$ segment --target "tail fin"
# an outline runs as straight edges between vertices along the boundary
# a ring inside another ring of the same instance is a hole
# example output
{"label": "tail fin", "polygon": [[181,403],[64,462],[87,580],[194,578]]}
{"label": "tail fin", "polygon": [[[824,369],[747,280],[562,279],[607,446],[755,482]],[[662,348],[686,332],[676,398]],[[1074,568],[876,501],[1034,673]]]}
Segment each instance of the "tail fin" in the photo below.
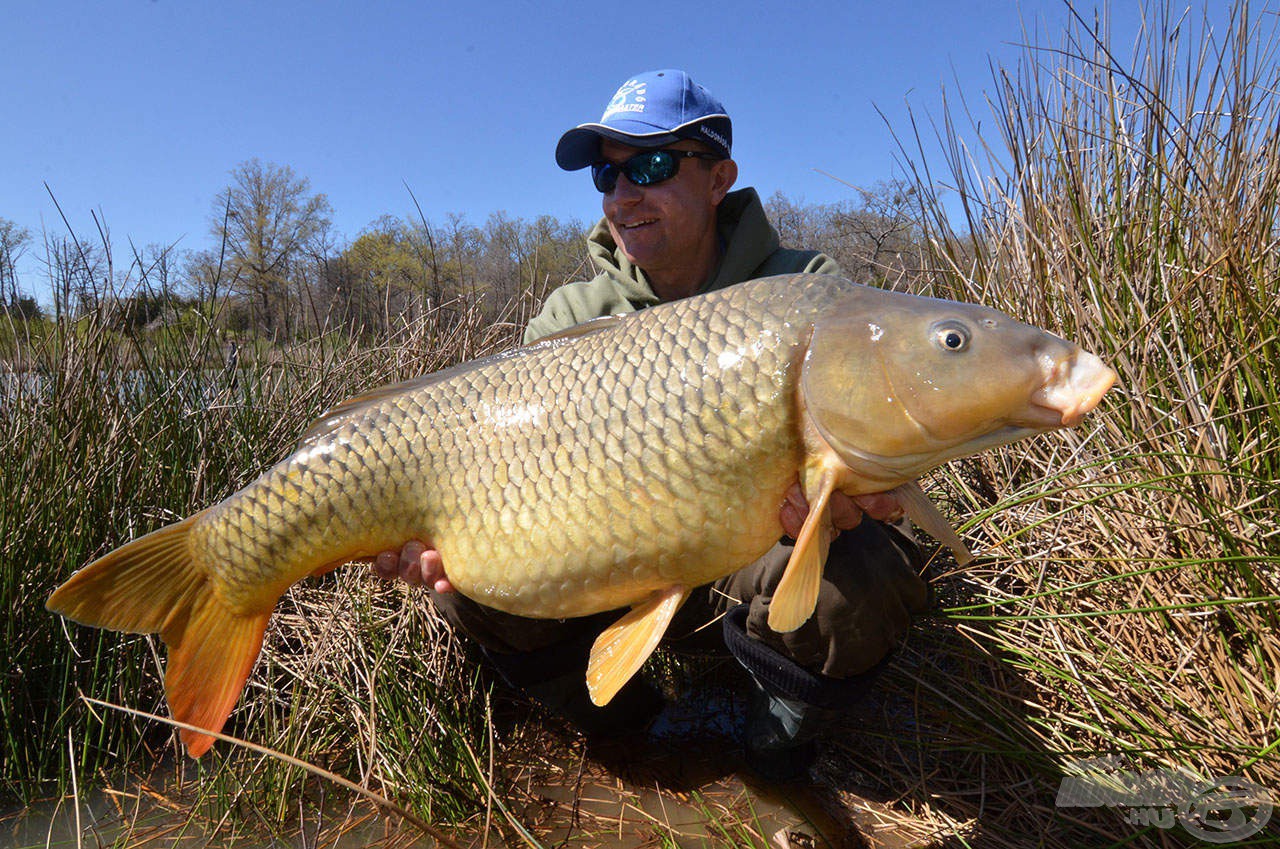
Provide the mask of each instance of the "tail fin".
{"label": "tail fin", "polygon": [[[77,572],[51,595],[46,608],[83,624],[136,633],[159,633],[170,650],[164,686],[172,714],[176,720],[210,730],[220,730],[233,708],[260,651],[270,611],[249,615],[232,610],[215,594],[203,569],[193,560],[188,543],[190,529],[201,513],[160,529],[120,547]],[[180,735],[191,757],[198,757],[211,747],[214,737],[182,729]]]}

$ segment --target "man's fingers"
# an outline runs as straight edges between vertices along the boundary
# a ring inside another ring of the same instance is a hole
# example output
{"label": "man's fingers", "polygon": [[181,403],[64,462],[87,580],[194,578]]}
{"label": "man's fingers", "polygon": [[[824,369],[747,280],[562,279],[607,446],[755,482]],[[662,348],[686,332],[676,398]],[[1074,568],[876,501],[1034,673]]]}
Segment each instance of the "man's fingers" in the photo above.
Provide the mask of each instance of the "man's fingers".
{"label": "man's fingers", "polygon": [[381,580],[394,580],[398,578],[398,574],[399,552],[389,550],[381,552],[374,558],[373,567],[375,573]]}
{"label": "man's fingers", "polygon": [[901,519],[904,514],[904,508],[896,496],[886,492],[855,496],[854,501],[869,515],[878,520],[892,522]]}
{"label": "man's fingers", "polygon": [[445,574],[441,553],[417,540],[408,541],[401,549],[380,552],[372,561],[374,573],[383,580],[400,580],[412,586],[429,586],[442,595],[456,590]]}
{"label": "man's fingers", "polygon": [[412,539],[401,548],[398,560],[398,572],[401,579],[412,586],[421,586],[424,582],[424,577],[421,562],[425,547],[421,542]]}
{"label": "man's fingers", "polygon": [[419,559],[420,572],[423,584],[431,587],[438,593],[442,594],[454,591],[454,587],[445,575],[442,558],[439,551],[427,548],[423,551]]}
{"label": "man's fingers", "polygon": [[[809,505],[798,482],[787,490],[780,512],[780,521],[786,534],[794,539],[798,537],[809,514]],[[836,490],[828,500],[829,519],[836,531],[848,530],[856,527],[862,521],[862,511],[852,498]]]}
{"label": "man's fingers", "polygon": [[785,534],[793,539],[799,536],[808,512],[808,505],[798,481],[786,491],[780,513],[780,520]]}
{"label": "man's fingers", "polygon": [[862,520],[863,511],[853,498],[841,492],[837,491],[832,493],[828,502],[832,525],[838,530],[849,530],[858,526]]}

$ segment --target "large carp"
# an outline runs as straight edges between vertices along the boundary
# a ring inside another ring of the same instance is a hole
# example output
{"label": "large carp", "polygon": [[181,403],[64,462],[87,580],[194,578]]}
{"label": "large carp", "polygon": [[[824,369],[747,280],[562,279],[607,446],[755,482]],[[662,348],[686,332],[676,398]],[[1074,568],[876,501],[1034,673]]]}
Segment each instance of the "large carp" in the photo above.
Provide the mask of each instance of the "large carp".
{"label": "large carp", "polygon": [[[159,632],[170,650],[164,686],[175,719],[218,731],[231,711],[255,662],[271,612],[286,588],[310,574],[420,538],[438,549],[455,589],[485,605],[533,618],[575,617],[630,605],[631,610],[597,639],[586,674],[593,701],[606,703],[651,653],[690,589],[730,573],[764,554],[781,536],[779,513],[786,489],[798,478],[812,508],[771,606],[769,625],[781,632],[799,627],[813,611],[829,535],[828,497],[836,490],[854,494],[894,490],[918,496],[913,479],[948,460],[1081,420],[1115,381],[1114,372],[1077,346],[985,307],[884,291],[823,274],[767,278],[581,326],[559,337],[354,398],[327,414],[292,453],[243,489],[202,512],[126,544],[78,571],[51,596],[47,607],[78,622],[125,631]],[[190,755],[199,756],[213,743],[209,735],[182,731]],[[937,520],[937,512],[908,497],[913,518]]]}

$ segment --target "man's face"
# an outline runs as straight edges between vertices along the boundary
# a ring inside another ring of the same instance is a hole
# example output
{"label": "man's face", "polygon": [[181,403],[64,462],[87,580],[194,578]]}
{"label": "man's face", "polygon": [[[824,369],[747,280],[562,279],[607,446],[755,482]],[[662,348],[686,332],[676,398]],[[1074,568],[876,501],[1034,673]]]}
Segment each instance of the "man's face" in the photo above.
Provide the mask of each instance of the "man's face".
{"label": "man's face", "polygon": [[[736,165],[730,160],[709,162],[698,159],[684,159],[676,176],[661,183],[640,187],[621,175],[613,191],[603,195],[602,208],[613,239],[629,260],[650,275],[681,274],[698,268],[701,259],[716,241],[716,210],[736,177]],[[601,153],[604,160],[620,164],[642,150],[602,138]],[[693,141],[680,141],[666,147],[675,150],[706,150]]]}

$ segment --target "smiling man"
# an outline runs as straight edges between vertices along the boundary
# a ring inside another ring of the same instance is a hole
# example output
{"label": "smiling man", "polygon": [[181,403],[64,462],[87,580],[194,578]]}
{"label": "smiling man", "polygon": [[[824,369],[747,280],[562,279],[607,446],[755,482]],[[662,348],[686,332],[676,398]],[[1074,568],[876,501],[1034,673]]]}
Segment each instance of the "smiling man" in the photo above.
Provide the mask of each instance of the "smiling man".
{"label": "smiling man", "polygon": [[541,314],[531,321],[524,338],[527,343],[591,318],[625,312],[771,274],[803,272],[840,273],[834,261],[818,252],[783,249],[754,189],[731,191],[739,171],[731,156],[732,124],[721,103],[682,71],[664,70],[641,74],[627,81],[613,97],[599,122],[581,124],[563,135],[556,149],[556,163],[566,170],[590,168],[595,188],[602,193],[603,218],[588,235],[589,252],[599,274],[589,282],[567,284],[551,294]]}
{"label": "smiling man", "polygon": [[[739,169],[731,157],[732,123],[719,101],[680,70],[663,70],[637,75],[617,90],[600,120],[569,129],[557,145],[556,162],[567,171],[589,168],[605,214],[588,235],[589,253],[598,273],[589,281],[566,284],[552,293],[525,331],[526,344],[598,317],[629,312],[760,277],[797,272],[840,273],[835,262],[819,252],[783,249],[754,188],[732,191]],[[814,616],[796,631],[780,635],[766,626],[770,600],[790,555],[792,540],[784,539],[762,559],[692,595],[669,627],[664,644],[677,650],[729,652],[748,670],[755,685],[743,742],[748,762],[768,778],[802,778],[814,753],[813,736],[833,712],[843,711],[867,691],[878,669],[928,598],[915,543],[906,534],[881,520],[900,517],[902,509],[887,495],[853,500],[837,493],[831,502],[833,524],[842,532],[832,543]],[[439,553],[412,542],[398,552],[383,552],[374,564],[379,575],[430,587],[436,604],[451,623],[475,639],[504,678],[587,731],[606,733],[643,728],[662,706],[661,697],[638,676],[603,709],[591,705],[584,682],[587,659],[593,639],[619,616],[616,611],[574,620],[529,620],[486,608],[452,591]],[[779,509],[782,527],[792,536],[798,534],[808,508],[797,484]],[[599,522],[626,521],[625,517],[599,516]]]}

